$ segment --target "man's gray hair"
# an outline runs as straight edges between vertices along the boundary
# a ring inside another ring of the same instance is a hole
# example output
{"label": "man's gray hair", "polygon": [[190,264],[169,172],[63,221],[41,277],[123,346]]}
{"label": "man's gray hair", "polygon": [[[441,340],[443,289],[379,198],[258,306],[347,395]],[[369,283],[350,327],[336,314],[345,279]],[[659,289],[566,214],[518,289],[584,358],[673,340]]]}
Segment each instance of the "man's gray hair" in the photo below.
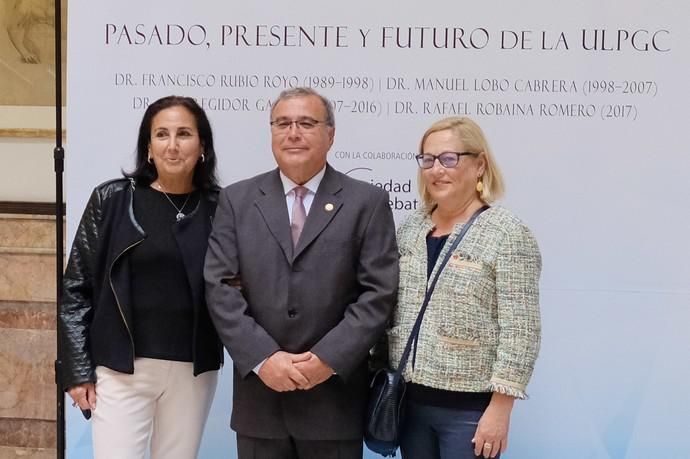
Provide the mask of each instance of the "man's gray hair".
{"label": "man's gray hair", "polygon": [[272,103],[270,115],[272,119],[274,109],[279,102],[293,98],[313,96],[319,98],[325,108],[326,114],[325,124],[332,127],[335,127],[335,120],[333,107],[329,100],[315,90],[309,87],[296,87],[287,89],[281,92],[276,99]]}

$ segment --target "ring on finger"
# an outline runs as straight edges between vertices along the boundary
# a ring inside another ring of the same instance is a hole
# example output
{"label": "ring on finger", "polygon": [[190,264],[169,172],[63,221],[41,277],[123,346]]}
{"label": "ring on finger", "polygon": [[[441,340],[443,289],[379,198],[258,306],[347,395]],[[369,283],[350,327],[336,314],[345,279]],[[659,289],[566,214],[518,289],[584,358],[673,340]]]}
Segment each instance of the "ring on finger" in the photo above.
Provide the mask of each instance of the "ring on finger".
{"label": "ring on finger", "polygon": [[484,444],[483,448],[486,449],[492,449],[493,445],[490,443],[484,443]]}

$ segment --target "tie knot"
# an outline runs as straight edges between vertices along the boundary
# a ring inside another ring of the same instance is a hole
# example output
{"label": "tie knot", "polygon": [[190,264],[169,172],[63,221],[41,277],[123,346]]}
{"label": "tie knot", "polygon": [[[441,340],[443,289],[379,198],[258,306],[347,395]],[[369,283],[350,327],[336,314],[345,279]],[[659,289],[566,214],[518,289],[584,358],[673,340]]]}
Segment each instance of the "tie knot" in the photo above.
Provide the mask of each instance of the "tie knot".
{"label": "tie knot", "polygon": [[300,198],[301,199],[305,197],[308,192],[308,188],[302,186],[298,186],[294,188],[293,188],[296,198]]}

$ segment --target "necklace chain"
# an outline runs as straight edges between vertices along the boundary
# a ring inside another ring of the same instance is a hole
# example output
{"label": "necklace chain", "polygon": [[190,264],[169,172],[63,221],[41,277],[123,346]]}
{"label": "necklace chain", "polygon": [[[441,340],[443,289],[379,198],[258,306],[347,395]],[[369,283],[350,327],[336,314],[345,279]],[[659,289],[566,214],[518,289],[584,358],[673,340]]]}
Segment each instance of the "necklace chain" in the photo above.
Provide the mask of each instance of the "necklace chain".
{"label": "necklace chain", "polygon": [[178,208],[168,194],[162,187],[159,181],[157,187],[164,195],[170,203],[177,211],[176,217],[176,221],[178,221],[185,217],[185,214],[181,211],[184,209],[190,198],[192,193],[190,192],[181,207]]}

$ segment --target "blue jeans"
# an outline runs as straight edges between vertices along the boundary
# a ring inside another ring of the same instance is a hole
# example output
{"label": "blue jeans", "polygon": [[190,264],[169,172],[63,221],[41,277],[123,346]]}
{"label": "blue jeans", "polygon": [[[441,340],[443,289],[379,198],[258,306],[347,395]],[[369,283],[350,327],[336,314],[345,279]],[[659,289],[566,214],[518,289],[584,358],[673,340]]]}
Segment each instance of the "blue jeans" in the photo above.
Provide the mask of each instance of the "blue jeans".
{"label": "blue jeans", "polygon": [[431,406],[408,401],[406,408],[406,415],[402,431],[401,446],[402,459],[475,459],[482,456],[475,456],[473,443],[471,442],[483,411],[463,410]]}

